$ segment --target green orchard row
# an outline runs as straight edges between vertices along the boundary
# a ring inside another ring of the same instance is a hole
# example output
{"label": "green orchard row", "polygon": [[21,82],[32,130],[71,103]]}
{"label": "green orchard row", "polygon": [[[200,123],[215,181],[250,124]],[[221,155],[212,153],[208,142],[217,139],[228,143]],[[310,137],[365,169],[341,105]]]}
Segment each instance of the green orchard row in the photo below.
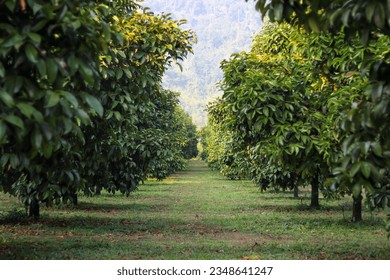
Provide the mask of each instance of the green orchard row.
{"label": "green orchard row", "polygon": [[91,195],[105,189],[111,192],[118,191],[128,195],[147,177],[163,178],[176,170],[184,167],[186,158],[192,157],[186,150],[190,144],[194,128],[187,124],[191,121],[178,104],[178,94],[162,89],[161,82],[165,70],[173,63],[179,63],[191,50],[196,37],[191,31],[181,29],[182,21],[172,20],[169,15],[156,16],[132,1],[95,1],[53,0],[49,1],[31,0],[7,0],[0,2],[0,190],[18,196],[29,209],[30,216],[39,217],[39,203],[53,204],[71,200],[76,204],[79,191]]}
{"label": "green orchard row", "polygon": [[224,96],[208,106],[210,125],[202,131],[203,143],[206,147],[204,154],[210,163],[232,178],[250,177],[263,189],[270,188],[295,188],[300,185],[312,185],[311,207],[319,207],[318,194],[321,189],[326,196],[351,194],[354,200],[353,220],[361,220],[362,193],[367,197],[368,207],[390,207],[390,189],[388,172],[390,166],[389,108],[390,87],[389,48],[389,14],[388,1],[289,1],[257,1],[257,8],[272,21],[281,23],[266,23],[254,40],[251,51],[233,55],[231,59],[222,63],[224,78],[220,85]]}

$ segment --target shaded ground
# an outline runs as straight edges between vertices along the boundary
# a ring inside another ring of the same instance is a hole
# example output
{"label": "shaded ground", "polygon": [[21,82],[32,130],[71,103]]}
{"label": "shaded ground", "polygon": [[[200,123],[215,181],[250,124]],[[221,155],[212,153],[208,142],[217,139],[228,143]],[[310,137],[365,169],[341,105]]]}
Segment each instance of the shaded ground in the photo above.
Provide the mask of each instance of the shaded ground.
{"label": "shaded ground", "polygon": [[81,197],[78,207],[61,206],[43,211],[42,219],[38,222],[28,220],[23,217],[19,203],[14,199],[2,194],[0,200],[0,259],[390,259],[390,242],[386,237],[383,222],[384,213],[364,213],[364,222],[355,225],[349,221],[350,211],[350,199],[339,201],[322,201],[323,209],[314,211],[307,210],[308,196],[303,193],[301,199],[292,199],[291,193],[261,193],[248,182],[226,180],[215,172],[209,170],[203,162],[191,161],[189,169],[162,182],[151,181],[140,187],[139,191],[127,198],[122,196],[105,194],[94,198]]}

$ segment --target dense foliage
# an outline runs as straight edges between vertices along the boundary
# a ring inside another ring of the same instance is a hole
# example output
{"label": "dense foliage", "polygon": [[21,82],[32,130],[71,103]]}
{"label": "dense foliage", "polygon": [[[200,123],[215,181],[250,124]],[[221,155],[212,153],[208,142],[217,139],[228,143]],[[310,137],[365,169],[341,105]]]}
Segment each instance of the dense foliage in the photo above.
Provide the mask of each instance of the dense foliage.
{"label": "dense foliage", "polygon": [[[360,99],[368,82],[367,77],[356,74],[365,64],[364,55],[370,55],[373,60],[380,58],[388,48],[389,41],[384,37],[379,37],[376,42],[362,48],[356,40],[345,41],[344,35],[332,36],[324,34],[320,36],[311,35],[296,27],[286,24],[276,25],[267,23],[254,41],[251,52],[232,55],[231,60],[222,62],[224,77],[221,86],[224,92],[223,98],[209,107],[212,135],[224,134],[230,137],[221,138],[224,143],[217,143],[209,137],[209,146],[230,148],[219,150],[216,160],[209,152],[208,162],[217,162],[222,171],[228,157],[230,170],[246,176],[249,169],[249,177],[263,189],[271,187],[281,189],[294,188],[298,185],[312,185],[311,207],[319,207],[318,195],[321,187],[326,195],[330,195],[329,189],[323,189],[323,183],[339,160],[342,152],[341,142],[349,135],[339,127],[343,119],[339,112],[349,109],[351,103]],[[359,199],[361,191],[349,189],[338,189],[338,194],[354,194]],[[358,220],[362,217],[356,211],[353,218]],[[359,200],[356,206],[361,205]]]}
{"label": "dense foliage", "polygon": [[[144,11],[132,1],[75,1],[71,0],[53,1],[27,1],[8,0],[0,2],[0,136],[1,168],[0,187],[3,191],[19,196],[24,204],[30,206],[30,215],[39,217],[39,203],[44,202],[48,204],[70,199],[77,202],[77,193],[82,190],[89,194],[98,192],[103,188],[128,194],[147,176],[150,163],[154,160],[154,164],[166,160],[161,154],[175,153],[182,148],[175,135],[165,130],[170,124],[183,122],[175,113],[178,105],[177,96],[161,89],[162,74],[171,63],[180,61],[190,52],[194,37],[192,32],[179,28],[184,22],[172,20],[169,16],[155,16]],[[179,153],[174,159],[180,162],[176,167],[180,169],[183,156]],[[161,178],[169,173],[154,175]]]}
{"label": "dense foliage", "polygon": [[147,176],[153,178],[162,179],[178,170],[182,170],[186,166],[187,160],[195,157],[198,153],[197,148],[196,127],[193,123],[191,118],[178,104],[177,94],[166,90],[166,94],[174,96],[173,102],[164,105],[164,107],[160,108],[159,112],[164,114],[157,115],[157,119],[155,119],[155,124],[159,124],[159,131],[162,141],[156,150],[156,154],[148,167]]}
{"label": "dense foliage", "polygon": [[[360,68],[361,73],[369,72],[369,84],[365,87],[366,91],[345,115],[341,128],[350,136],[343,141],[343,148],[339,166],[333,172],[335,178],[327,183],[333,188],[353,189],[356,197],[364,188],[370,199],[370,207],[390,207],[390,188],[388,176],[390,164],[389,112],[390,88],[390,51],[387,43],[387,48],[379,58],[373,61],[370,55],[364,54],[363,60],[367,63],[368,67]],[[281,21],[296,22],[302,25],[307,29],[317,33],[331,31],[334,35],[343,30],[348,38],[358,38],[364,47],[370,42],[376,42],[381,37],[389,38],[390,32],[390,2],[386,0],[369,1],[363,0],[317,1],[307,0],[303,1],[297,0],[290,1],[280,0],[265,1],[261,0],[256,0],[256,7],[264,16],[268,15],[272,21]],[[390,221],[388,227],[390,232]]]}

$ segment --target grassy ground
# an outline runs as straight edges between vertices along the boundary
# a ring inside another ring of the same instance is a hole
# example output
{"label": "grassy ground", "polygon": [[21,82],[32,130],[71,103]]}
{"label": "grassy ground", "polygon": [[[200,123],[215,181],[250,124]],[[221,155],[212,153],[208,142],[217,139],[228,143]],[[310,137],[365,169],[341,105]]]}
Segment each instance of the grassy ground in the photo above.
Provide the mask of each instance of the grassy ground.
{"label": "grassy ground", "polygon": [[42,217],[40,221],[30,221],[22,216],[23,209],[15,198],[0,194],[0,259],[386,259],[390,259],[390,242],[386,237],[383,221],[384,213],[364,213],[364,221],[358,224],[351,223],[349,218],[351,210],[349,200],[335,201],[321,201],[323,209],[314,211],[308,210],[306,206],[309,202],[309,195],[302,192],[301,199],[293,199],[291,193],[261,193],[248,182],[226,180],[218,174],[209,170],[202,162],[192,161],[188,170],[177,174],[162,182],[150,181],[129,197],[106,194],[94,198],[80,197],[78,207],[62,206],[41,210]]}

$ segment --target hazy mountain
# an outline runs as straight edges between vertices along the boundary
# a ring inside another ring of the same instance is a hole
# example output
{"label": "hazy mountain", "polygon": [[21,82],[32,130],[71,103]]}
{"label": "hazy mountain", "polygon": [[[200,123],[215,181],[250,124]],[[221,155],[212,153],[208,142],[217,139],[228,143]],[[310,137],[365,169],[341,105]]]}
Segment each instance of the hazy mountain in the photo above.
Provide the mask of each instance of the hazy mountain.
{"label": "hazy mountain", "polygon": [[248,49],[251,43],[251,37],[261,28],[261,15],[255,10],[253,1],[235,0],[146,0],[141,4],[145,7],[150,7],[151,11],[158,13],[170,13],[174,19],[187,19],[186,28],[196,31],[198,42],[194,47],[194,54],[187,58],[183,65],[183,72],[177,67],[168,71],[164,79],[165,87],[177,91],[181,92],[181,103],[186,112],[192,116],[195,123],[199,126],[206,125],[206,114],[204,110],[206,104],[220,94],[216,84],[222,77],[222,73],[219,67],[222,60],[229,58],[232,53],[238,52]]}

